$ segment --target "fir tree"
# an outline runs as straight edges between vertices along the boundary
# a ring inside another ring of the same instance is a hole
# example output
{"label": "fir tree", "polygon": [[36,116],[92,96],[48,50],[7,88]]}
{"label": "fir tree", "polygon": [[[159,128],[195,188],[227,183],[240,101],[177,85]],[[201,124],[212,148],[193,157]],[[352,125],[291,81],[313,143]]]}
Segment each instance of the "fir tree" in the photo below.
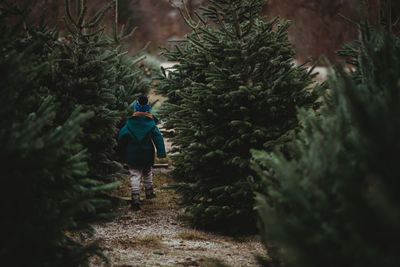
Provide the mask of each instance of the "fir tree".
{"label": "fir tree", "polygon": [[53,123],[56,116],[57,104],[51,96],[43,98],[38,89],[42,87],[42,76],[47,76],[53,64],[50,60],[37,64],[38,56],[34,53],[40,50],[41,40],[30,40],[31,44],[21,51],[20,48],[26,44],[27,38],[34,38],[21,29],[28,13],[26,9],[20,10],[15,4],[2,1],[0,8],[0,69],[2,76],[0,83],[1,96],[0,101],[0,115],[2,119],[0,123],[0,143],[2,148],[0,152],[0,171],[2,175],[0,181],[2,190],[0,206],[3,214],[0,224],[2,242],[0,257],[1,262],[10,266],[72,266],[87,265],[89,255],[100,254],[100,248],[95,244],[85,244],[71,236],[78,229],[83,235],[92,233],[90,223],[108,218],[112,215],[99,210],[108,208],[109,203],[94,196],[115,189],[116,184],[106,184],[86,178],[88,169],[86,152],[77,141],[82,132],[82,127],[92,116],[92,112],[83,112],[78,106],[62,125]]}
{"label": "fir tree", "polygon": [[143,60],[143,57],[135,58],[129,55],[124,55],[119,58],[117,63],[115,65],[115,76],[114,80],[116,101],[115,106],[111,106],[113,110],[117,110],[121,112],[121,123],[119,123],[118,128],[121,128],[126,121],[126,118],[133,113],[133,106],[138,96],[148,93],[149,89],[149,84],[145,81],[143,76],[142,71],[137,65],[137,63]]}
{"label": "fir tree", "polygon": [[[147,57],[143,55],[136,57],[129,54],[123,48],[124,42],[134,34],[136,28],[131,29],[128,22],[128,26],[122,25],[120,32],[118,28],[119,23],[118,19],[121,7],[119,1],[115,1],[115,9],[114,18],[111,36],[105,36],[109,43],[113,45],[104,52],[112,57],[114,55],[115,57],[112,65],[111,72],[112,76],[110,82],[113,86],[113,91],[116,98],[116,102],[108,108],[119,111],[120,119],[117,127],[119,130],[126,121],[126,117],[132,114],[134,102],[139,95],[147,94],[149,91],[149,83],[140,69],[139,64]],[[127,6],[127,2],[123,2],[123,6]],[[138,54],[142,54],[142,50]]]}
{"label": "fir tree", "polygon": [[[55,73],[53,82],[56,89],[57,99],[62,98],[61,108],[64,112],[59,114],[68,116],[77,105],[82,105],[86,111],[94,111],[94,116],[84,128],[84,136],[81,143],[87,148],[90,155],[89,164],[90,176],[102,179],[118,169],[110,159],[116,145],[115,137],[118,131],[115,124],[118,120],[117,114],[108,107],[116,102],[112,89],[110,69],[112,65],[111,61],[115,60],[116,53],[109,55],[105,53],[103,49],[109,45],[101,36],[104,30],[99,26],[105,13],[112,7],[112,3],[107,5],[91,18],[87,18],[87,5],[85,0],[79,1],[77,14],[74,18],[69,7],[70,0],[66,0],[66,8],[67,14],[65,22],[68,32],[65,43],[60,47],[60,63],[56,65]],[[58,117],[62,122],[66,117]]]}
{"label": "fir tree", "polygon": [[174,155],[175,175],[182,180],[193,184],[178,186],[184,201],[192,215],[194,224],[198,226],[230,232],[247,231],[254,231],[253,191],[258,189],[259,183],[250,167],[250,148],[264,148],[269,151],[278,148],[286,153],[286,144],[298,127],[296,107],[314,108],[318,106],[315,102],[318,94],[311,88],[312,78],[305,66],[295,66],[293,58],[295,53],[288,40],[287,32],[290,22],[276,18],[268,21],[258,15],[266,1],[213,0],[208,7],[201,8],[202,14],[196,13],[196,20],[189,17],[181,10],[187,23],[193,29],[172,51],[164,50],[163,55],[171,61],[178,61],[179,65],[174,66],[175,70],[161,80],[159,91],[169,99],[163,112],[167,128],[174,129],[172,141],[177,148],[178,153]]}
{"label": "fir tree", "polygon": [[70,6],[70,0],[66,0],[66,16],[64,20],[67,33],[65,39],[57,42],[57,46],[51,51],[57,59],[46,85],[61,104],[57,114],[56,123],[63,123],[78,105],[82,106],[84,110],[94,112],[94,117],[84,125],[84,136],[80,140],[84,147],[88,149],[89,159],[89,176],[101,180],[107,179],[119,169],[120,165],[112,160],[115,156],[116,145],[117,127],[126,113],[126,106],[132,102],[135,95],[146,93],[147,87],[139,87],[138,78],[136,73],[128,62],[131,58],[117,46],[133,33],[122,30],[119,35],[114,24],[112,39],[104,35],[104,28],[100,24],[105,14],[112,8],[114,1],[112,1],[101,9],[92,17],[87,16],[87,0],[78,0],[76,16],[72,13]]}
{"label": "fir tree", "polygon": [[257,207],[261,222],[260,229],[267,246],[272,243],[269,251],[272,261],[264,261],[264,266],[361,266],[365,267],[380,266],[387,267],[400,265],[399,246],[398,239],[400,235],[400,200],[398,192],[400,168],[398,162],[400,150],[400,124],[399,120],[400,114],[400,40],[394,27],[388,22],[386,28],[371,29],[366,21],[359,25],[360,30],[359,47],[348,46],[341,53],[352,57],[352,61],[356,66],[356,70],[349,74],[340,68],[336,69],[329,81],[330,92],[325,96],[325,102],[320,115],[302,110],[299,116],[304,126],[298,138],[292,145],[298,153],[296,160],[287,161],[281,153],[272,154],[255,152],[254,157],[258,163],[256,167],[268,186],[269,195],[257,197]]}

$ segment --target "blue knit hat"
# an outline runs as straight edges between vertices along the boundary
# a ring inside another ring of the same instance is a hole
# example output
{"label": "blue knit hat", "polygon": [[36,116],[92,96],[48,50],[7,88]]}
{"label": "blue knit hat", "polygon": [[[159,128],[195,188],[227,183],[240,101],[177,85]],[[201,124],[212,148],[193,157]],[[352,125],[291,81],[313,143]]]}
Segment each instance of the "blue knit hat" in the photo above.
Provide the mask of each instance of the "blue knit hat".
{"label": "blue knit hat", "polygon": [[145,96],[140,96],[135,104],[134,108],[136,112],[149,112],[151,110],[151,106],[149,102],[148,103],[148,98]]}

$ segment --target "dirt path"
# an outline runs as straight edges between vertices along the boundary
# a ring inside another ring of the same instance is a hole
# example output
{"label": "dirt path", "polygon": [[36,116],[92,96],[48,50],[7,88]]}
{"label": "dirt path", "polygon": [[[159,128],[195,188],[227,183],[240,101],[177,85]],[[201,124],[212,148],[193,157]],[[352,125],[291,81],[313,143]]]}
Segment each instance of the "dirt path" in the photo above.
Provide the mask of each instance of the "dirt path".
{"label": "dirt path", "polygon": [[[107,248],[105,254],[109,259],[112,266],[126,267],[135,266],[224,266],[257,266],[254,255],[258,253],[265,254],[264,248],[255,236],[240,238],[233,238],[192,229],[183,219],[185,215],[182,209],[177,206],[174,200],[175,196],[171,190],[163,189],[167,184],[174,182],[168,173],[159,170],[155,170],[154,182],[157,199],[143,200],[141,210],[137,212],[130,211],[128,201],[119,211],[123,214],[110,223],[95,226],[96,233],[93,239],[99,240],[102,247]],[[127,179],[122,182],[120,193],[124,197],[129,197],[129,180]],[[90,266],[106,266],[99,258],[92,258]]]}

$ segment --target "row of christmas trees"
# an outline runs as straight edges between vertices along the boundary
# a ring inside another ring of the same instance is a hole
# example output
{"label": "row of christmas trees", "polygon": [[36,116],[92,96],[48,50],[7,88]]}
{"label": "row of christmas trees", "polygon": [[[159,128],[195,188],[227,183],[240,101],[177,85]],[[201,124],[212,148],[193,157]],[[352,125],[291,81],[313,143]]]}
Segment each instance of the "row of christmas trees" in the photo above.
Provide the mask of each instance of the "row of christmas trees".
{"label": "row of christmas trees", "polygon": [[23,8],[12,1],[0,1],[0,72],[1,104],[0,113],[1,175],[0,186],[2,190],[0,207],[2,212],[0,227],[2,242],[0,253],[0,261],[11,266],[78,266],[87,264],[88,256],[101,252],[95,244],[85,244],[74,234],[78,230],[84,240],[91,232],[90,223],[109,218],[113,215],[108,193],[119,185],[111,178],[121,166],[116,161],[116,138],[118,130],[128,114],[130,105],[138,95],[147,93],[149,87],[136,63],[142,59],[127,55],[120,47],[120,42],[131,34],[123,31],[117,33],[115,24],[112,36],[107,36],[100,25],[103,17],[113,6],[113,1],[91,17],[87,13],[87,0],[79,0],[72,11],[70,0],[66,0],[65,34],[61,35],[57,27],[47,25],[43,22],[39,25],[29,25],[29,0]]}
{"label": "row of christmas trees", "polygon": [[400,201],[397,189],[399,185],[400,121],[400,40],[390,9],[390,1],[381,1],[382,9],[374,26],[368,22],[369,15],[359,25],[359,39],[343,49],[340,54],[346,57],[351,67],[331,67],[332,74],[326,83],[316,84],[312,82],[313,75],[303,66],[296,66],[293,59],[294,52],[288,40],[287,31],[290,22],[276,18],[269,21],[259,15],[265,0],[209,0],[210,5],[192,16],[181,12],[192,31],[171,50],[164,50],[162,54],[172,61],[180,62],[169,75],[162,76],[159,91],[169,99],[162,110],[176,153],[173,157],[176,177],[183,183],[175,185],[194,225],[198,227],[232,233],[257,231],[256,222],[269,252],[269,258],[259,260],[267,266],[398,266],[400,262],[398,238],[400,234]]}
{"label": "row of christmas trees", "polygon": [[[294,52],[287,38],[288,22],[277,18],[267,21],[258,15],[265,1],[259,0],[210,0],[210,5],[194,18],[183,15],[192,30],[173,51],[164,50],[164,56],[180,63],[173,72],[160,80],[160,92],[169,98],[162,115],[178,153],[174,155],[175,175],[184,182],[177,186],[194,224],[200,227],[232,233],[256,231],[257,221],[271,258],[261,262],[273,266],[344,266],[397,266],[399,262],[397,238],[400,234],[399,203],[395,189],[398,184],[399,120],[400,41],[388,7],[379,19],[381,26],[373,28],[366,22],[360,23],[360,39],[340,52],[354,65],[354,71],[335,69],[327,84],[314,84],[310,73],[305,66],[296,66],[293,61]],[[0,15],[1,125],[0,129],[2,186],[2,234],[4,245],[0,250],[1,260],[21,267],[28,258],[30,266],[75,266],[85,264],[90,255],[100,252],[94,244],[85,245],[70,236],[76,230],[90,234],[90,223],[111,216],[106,194],[117,186],[109,178],[119,167],[114,160],[116,132],[136,95],[148,91],[135,64],[138,60],[125,55],[118,45],[127,34],[117,34],[115,26],[112,37],[106,36],[100,25],[102,17],[112,7],[113,1],[92,17],[87,17],[86,0],[77,0],[76,12],[72,12],[66,0],[66,36],[61,38],[58,30],[42,24],[37,27],[25,24],[29,9],[18,7],[10,1],[2,1]]]}

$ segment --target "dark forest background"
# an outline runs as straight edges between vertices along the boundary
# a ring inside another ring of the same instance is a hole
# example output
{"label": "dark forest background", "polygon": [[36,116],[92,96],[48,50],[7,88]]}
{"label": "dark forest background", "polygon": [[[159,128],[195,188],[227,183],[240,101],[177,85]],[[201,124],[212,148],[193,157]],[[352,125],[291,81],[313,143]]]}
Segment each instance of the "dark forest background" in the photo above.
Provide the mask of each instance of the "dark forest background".
{"label": "dark forest background", "polygon": [[[296,58],[299,62],[304,62],[309,56],[316,60],[323,54],[333,61],[340,60],[335,53],[341,46],[357,37],[357,28],[345,19],[343,17],[356,21],[359,19],[359,0],[269,0],[262,14],[271,18],[277,15],[294,22],[289,31],[289,38],[297,53]],[[132,27],[137,27],[136,33],[127,44],[127,49],[133,52],[141,49],[149,42],[148,53],[157,54],[159,46],[169,47],[168,40],[180,38],[190,31],[177,10],[173,5],[182,6],[181,0],[119,0],[119,16],[118,21],[120,25],[128,24]],[[61,20],[64,15],[64,1],[58,0],[31,0],[34,15],[30,20],[39,20],[41,13],[45,12],[49,23],[55,23]],[[192,14],[199,6],[206,4],[207,0],[186,0],[186,9]],[[97,8],[102,6],[109,0],[89,0],[90,12],[94,13]],[[375,9],[380,0],[370,0],[367,9]],[[114,16],[110,12],[105,19],[105,25],[109,25]],[[399,9],[400,3],[394,2],[394,13]],[[22,2],[27,0],[16,0]]]}

